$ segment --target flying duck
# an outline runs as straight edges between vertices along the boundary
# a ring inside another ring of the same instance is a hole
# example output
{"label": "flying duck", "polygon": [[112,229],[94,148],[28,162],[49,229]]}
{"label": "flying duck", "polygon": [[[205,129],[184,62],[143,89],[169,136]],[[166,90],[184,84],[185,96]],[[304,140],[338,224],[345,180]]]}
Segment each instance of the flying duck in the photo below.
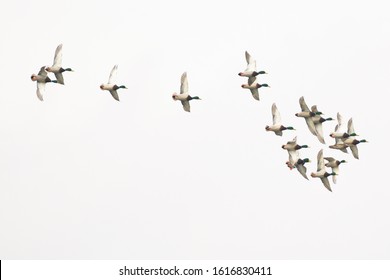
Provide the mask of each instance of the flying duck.
{"label": "flying duck", "polygon": [[245,71],[238,74],[239,76],[248,77],[254,77],[260,74],[268,74],[264,71],[261,71],[257,72],[256,69],[256,62],[246,50],[245,55],[247,63],[247,67]]}
{"label": "flying duck", "polygon": [[332,172],[336,174],[332,176],[333,183],[336,184],[336,177],[339,173],[339,165],[342,163],[346,163],[346,161],[344,160],[337,160],[332,157],[324,157],[324,159],[328,161],[325,165],[327,167],[328,167],[332,168]]}
{"label": "flying duck", "polygon": [[195,99],[199,100],[201,99],[197,96],[195,96],[193,97],[188,94],[188,81],[187,74],[188,73],[184,72],[181,77],[181,81],[180,94],[175,93],[174,92],[172,96],[173,100],[180,100],[182,104],[184,111],[189,112],[190,112],[190,102],[188,101]]}
{"label": "flying duck", "polygon": [[117,91],[119,89],[128,89],[123,85],[119,86],[115,84],[114,83],[115,78],[116,76],[118,65],[115,65],[111,71],[110,74],[109,79],[107,84],[101,84],[100,87],[101,90],[106,90],[110,92],[112,96],[115,100],[120,101],[119,98]]}
{"label": "flying duck", "polygon": [[323,151],[322,149],[318,152],[317,159],[317,172],[313,172],[311,173],[311,177],[316,178],[320,178],[323,184],[328,190],[332,192],[329,181],[327,177],[332,176],[330,175],[335,175],[337,174],[333,172],[331,173],[326,172],[323,156]]}
{"label": "flying duck", "polygon": [[283,130],[294,130],[294,128],[290,126],[286,127],[281,124],[281,117],[278,109],[277,108],[275,103],[273,103],[272,106],[273,126],[268,126],[268,125],[265,127],[266,131],[272,131],[277,135],[282,136],[283,134]]}
{"label": "flying duck", "polygon": [[50,67],[46,67],[46,71],[54,73],[58,83],[64,85],[64,81],[62,73],[66,71],[74,71],[70,68],[63,68],[62,65],[62,44],[61,44],[56,48],[53,65]]}
{"label": "flying duck", "polygon": [[57,83],[57,81],[55,80],[51,80],[47,75],[47,73],[45,69],[45,66],[42,66],[40,70],[38,74],[39,75],[33,74],[30,76],[31,80],[37,82],[37,88],[36,93],[38,98],[42,101],[43,101],[43,94],[45,90],[45,84],[50,82]]}

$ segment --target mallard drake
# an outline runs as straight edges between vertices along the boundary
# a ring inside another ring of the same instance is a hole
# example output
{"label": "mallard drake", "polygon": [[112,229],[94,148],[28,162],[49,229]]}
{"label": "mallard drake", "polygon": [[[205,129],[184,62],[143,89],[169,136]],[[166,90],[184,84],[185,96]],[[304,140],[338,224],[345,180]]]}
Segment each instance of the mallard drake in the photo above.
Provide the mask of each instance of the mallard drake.
{"label": "mallard drake", "polygon": [[62,65],[62,44],[61,44],[56,48],[53,65],[50,67],[46,67],[46,71],[54,73],[58,83],[64,85],[64,81],[62,73],[66,71],[74,71],[70,68],[63,68]]}
{"label": "mallard drake", "polygon": [[266,131],[272,131],[277,135],[282,136],[283,134],[282,130],[295,130],[294,128],[290,126],[286,127],[281,124],[281,117],[278,109],[277,108],[275,102],[274,104],[273,102],[272,107],[273,124],[272,126],[268,126],[268,125],[265,127]]}
{"label": "mallard drake", "polygon": [[45,90],[45,84],[50,82],[57,83],[57,81],[55,80],[51,80],[47,75],[47,73],[45,69],[45,66],[42,66],[40,70],[38,74],[39,75],[33,74],[30,76],[31,80],[37,82],[37,88],[36,93],[38,98],[42,101],[43,101],[43,94]]}
{"label": "mallard drake", "polygon": [[318,113],[319,112],[316,105],[314,105],[311,107],[311,111],[315,114],[312,118],[315,127],[316,133],[316,135],[318,139],[321,143],[325,144],[325,141],[323,135],[322,123],[328,120],[334,120],[331,118],[326,118],[328,119],[323,118],[318,114],[315,113]]}
{"label": "mallard drake", "polygon": [[301,112],[295,114],[295,116],[304,118],[310,131],[313,135],[317,136],[317,134],[314,123],[312,117],[317,116],[315,115],[319,115],[323,114],[320,112],[316,112],[316,113],[309,110],[309,108],[306,103],[303,96],[301,98],[300,96],[299,103],[301,108]]}
{"label": "mallard drake", "polygon": [[289,159],[286,163],[286,164],[290,169],[291,170],[295,168],[299,171],[299,172],[305,179],[309,180],[306,174],[307,170],[304,164],[311,161],[307,158],[302,159],[300,158],[299,157],[299,153],[298,151],[294,151],[294,152],[289,153]]}
{"label": "mallard drake", "polygon": [[348,133],[349,137],[343,141],[345,145],[349,147],[351,149],[353,156],[357,159],[359,159],[358,150],[357,145],[360,143],[364,143],[368,142],[368,141],[364,139],[360,140],[355,139],[355,137],[350,135],[352,135],[356,135],[353,124],[353,121],[351,117],[350,120],[348,122]]}
{"label": "mallard drake", "polygon": [[256,62],[246,50],[245,55],[247,63],[247,67],[245,71],[238,74],[239,76],[248,77],[254,77],[260,74],[268,74],[264,71],[261,71],[257,72],[256,69]]}
{"label": "mallard drake", "polygon": [[[335,143],[334,145],[330,145],[329,148],[334,149],[340,150],[341,151],[345,153],[348,153],[347,148],[348,146],[343,142],[341,138],[335,138]],[[340,130],[339,125],[336,125],[335,130],[335,134],[340,134],[339,131]]]}
{"label": "mallard drake", "polygon": [[117,91],[119,89],[128,89],[123,85],[119,86],[115,84],[114,83],[115,78],[116,76],[118,65],[115,65],[111,71],[110,74],[109,79],[107,84],[101,84],[100,87],[101,90],[106,90],[110,92],[112,96],[115,100],[120,101],[119,98]]}
{"label": "mallard drake", "polygon": [[311,177],[316,178],[320,178],[323,184],[328,190],[332,192],[329,181],[327,177],[332,176],[330,175],[335,175],[337,174],[333,172],[331,173],[326,172],[323,155],[323,151],[322,149],[318,152],[317,159],[317,172],[313,172],[311,173]]}
{"label": "mallard drake", "polygon": [[339,165],[342,163],[346,163],[346,161],[344,160],[336,160],[335,158],[331,157],[324,157],[325,160],[328,161],[325,165],[327,167],[328,167],[332,168],[332,172],[336,174],[332,176],[333,183],[336,184],[336,177],[339,173]]}
{"label": "mallard drake", "polygon": [[291,141],[289,141],[284,145],[282,145],[282,149],[284,149],[288,151],[289,157],[289,162],[293,165],[298,161],[299,157],[298,149],[299,150],[303,148],[310,148],[306,145],[301,145],[297,144],[297,137],[293,137],[295,138]]}
{"label": "mallard drake", "polygon": [[346,132],[340,132],[343,120],[341,115],[338,113],[337,112],[338,127],[337,125],[335,131],[330,134],[329,136],[333,138],[336,138],[344,140],[350,137],[355,136],[359,136],[354,132],[353,132],[350,134],[349,134]]}
{"label": "mallard drake", "polygon": [[188,81],[187,74],[188,73],[184,72],[181,77],[181,81],[180,94],[175,93],[174,92],[172,96],[173,100],[180,100],[182,104],[183,108],[186,112],[190,112],[190,105],[189,101],[195,99],[199,100],[201,99],[197,96],[191,97],[188,93]]}
{"label": "mallard drake", "polygon": [[246,89],[250,89],[251,92],[254,99],[259,100],[259,95],[258,88],[263,87],[271,87],[267,84],[259,84],[257,81],[257,77],[249,77],[248,80],[248,84],[242,84],[241,87]]}

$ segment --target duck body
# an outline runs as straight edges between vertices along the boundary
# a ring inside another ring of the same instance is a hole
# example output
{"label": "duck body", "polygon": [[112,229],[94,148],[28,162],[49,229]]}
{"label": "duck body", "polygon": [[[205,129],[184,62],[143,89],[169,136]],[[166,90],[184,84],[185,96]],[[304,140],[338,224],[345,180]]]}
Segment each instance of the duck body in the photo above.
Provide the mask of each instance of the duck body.
{"label": "duck body", "polygon": [[258,89],[262,87],[269,87],[269,85],[267,84],[259,84],[256,77],[249,77],[248,79],[248,83],[246,84],[242,84],[241,87],[246,89],[250,89],[251,92],[254,99],[259,101],[259,94]]}
{"label": "duck body", "polygon": [[63,68],[62,65],[62,44],[60,44],[56,49],[53,64],[51,67],[46,67],[46,71],[54,73],[59,84],[60,84],[64,85],[64,79],[62,73],[66,71],[74,71],[70,68]]}
{"label": "duck body", "polygon": [[344,160],[337,160],[332,157],[325,157],[323,158],[329,162],[325,163],[325,166],[328,167],[332,168],[332,172],[336,174],[332,176],[333,183],[336,184],[337,179],[336,177],[339,173],[339,165],[342,163],[346,163],[346,161]]}
{"label": "duck body", "polygon": [[100,85],[100,89],[103,90],[109,91],[112,96],[115,100],[120,101],[119,98],[119,96],[117,92],[118,89],[127,89],[127,87],[123,85],[119,86],[116,84],[114,82],[116,76],[118,65],[115,65],[111,71],[110,74],[109,78],[108,83]]}
{"label": "duck body", "polygon": [[260,74],[268,74],[264,71],[261,71],[257,72],[256,69],[256,62],[248,52],[246,50],[245,55],[247,63],[247,67],[244,71],[239,73],[238,75],[244,77],[255,77]]}
{"label": "duck body", "polygon": [[272,106],[271,110],[273,119],[273,125],[269,126],[268,125],[265,127],[266,131],[271,131],[275,133],[276,135],[281,136],[283,135],[282,131],[287,130],[294,130],[294,128],[292,127],[285,127],[285,126],[281,124],[281,118],[280,113],[275,103],[273,103]]}
{"label": "duck body", "polygon": [[181,83],[180,90],[180,94],[174,93],[172,95],[172,99],[176,101],[178,100],[181,101],[184,111],[189,112],[190,112],[190,101],[194,99],[197,100],[202,100],[197,96],[190,96],[188,92],[188,81],[187,74],[188,73],[184,72],[181,77]]}
{"label": "duck body", "polygon": [[317,159],[317,172],[313,172],[311,173],[311,177],[316,178],[320,178],[323,184],[328,190],[332,192],[328,178],[328,177],[332,175],[336,175],[334,172],[330,173],[327,172],[325,168],[325,165],[323,155],[323,151],[322,149],[318,152]]}
{"label": "duck body", "polygon": [[48,83],[52,82],[53,83],[57,83],[57,81],[55,80],[51,80],[47,75],[47,73],[45,69],[45,66],[42,66],[38,74],[32,74],[31,76],[31,80],[37,82],[37,87],[36,94],[39,100],[43,101],[43,94],[45,90],[45,84]]}

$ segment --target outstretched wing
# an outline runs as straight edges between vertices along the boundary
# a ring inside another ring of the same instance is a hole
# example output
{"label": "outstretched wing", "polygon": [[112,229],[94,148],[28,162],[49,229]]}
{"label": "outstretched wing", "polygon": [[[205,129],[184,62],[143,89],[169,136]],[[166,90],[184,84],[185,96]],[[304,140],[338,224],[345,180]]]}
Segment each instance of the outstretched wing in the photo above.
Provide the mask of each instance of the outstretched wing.
{"label": "outstretched wing", "polygon": [[310,131],[313,135],[317,136],[317,132],[313,121],[311,117],[307,117],[309,118],[305,118],[305,120]]}
{"label": "outstretched wing", "polygon": [[323,156],[323,149],[322,149],[318,152],[317,159],[317,172],[325,169],[325,166]]}
{"label": "outstretched wing", "polygon": [[[351,117],[350,120],[348,122],[348,133],[349,135],[353,133],[355,133],[354,127],[353,125],[353,121]],[[350,137],[353,138],[355,137]]]}
{"label": "outstretched wing", "polygon": [[245,72],[250,71],[256,71],[256,62],[246,50],[245,55],[247,63],[248,64],[246,69]]}
{"label": "outstretched wing", "polygon": [[180,94],[188,94],[188,81],[187,74],[188,73],[184,72],[181,77],[181,81]]}
{"label": "outstretched wing", "polygon": [[323,158],[329,162],[333,162],[336,160],[332,157],[325,157]]}
{"label": "outstretched wing", "polygon": [[350,145],[350,148],[354,157],[357,159],[359,159],[358,149],[356,145],[352,145],[351,147]]}
{"label": "outstretched wing", "polygon": [[61,67],[62,65],[62,44],[60,44],[56,49],[53,63],[53,67]]}
{"label": "outstretched wing", "polygon": [[58,73],[60,72],[56,73],[55,72],[55,76],[58,83],[64,85],[64,81],[62,73]]}
{"label": "outstretched wing", "polygon": [[305,166],[301,164],[297,164],[297,169],[302,176],[306,179],[309,180],[306,174],[307,170]]}
{"label": "outstretched wing", "polygon": [[120,101],[119,98],[118,94],[116,90],[110,90],[110,92],[112,96],[115,100]]}
{"label": "outstretched wing", "polygon": [[187,112],[190,112],[190,104],[188,100],[182,100],[181,102],[184,110]]}
{"label": "outstretched wing", "polygon": [[279,112],[277,108],[275,103],[273,103],[272,106],[273,123],[273,125],[281,124],[281,117]]}
{"label": "outstretched wing", "polygon": [[317,133],[317,137],[319,141],[323,144],[325,144],[325,141],[323,136],[323,132],[322,125],[321,123],[317,123],[316,125],[315,123],[315,129]]}
{"label": "outstretched wing", "polygon": [[113,84],[116,76],[118,65],[115,65],[111,71],[108,82],[108,84]]}
{"label": "outstretched wing", "polygon": [[259,100],[259,93],[257,88],[253,88],[255,89],[250,89],[251,92],[254,99]]}
{"label": "outstretched wing", "polygon": [[337,166],[332,168],[332,172],[336,173],[336,175],[332,175],[332,180],[335,185],[337,181],[337,177],[336,177],[339,173],[339,167]]}
{"label": "outstretched wing", "polygon": [[301,98],[300,96],[299,103],[302,111],[310,111],[305,101],[303,95]]}
{"label": "outstretched wing", "polygon": [[37,82],[37,88],[36,93],[39,100],[43,101],[43,94],[45,90],[45,83],[43,83]]}
{"label": "outstretched wing", "polygon": [[45,66],[42,66],[40,69],[39,73],[38,74],[38,75],[43,77],[47,77],[47,71],[45,70]]}
{"label": "outstretched wing", "polygon": [[328,178],[324,177],[321,177],[321,180],[323,184],[328,190],[332,192]]}
{"label": "outstretched wing", "polygon": [[297,143],[297,137],[296,135],[293,139],[293,140],[287,142],[288,145],[291,145],[289,144],[294,145]]}

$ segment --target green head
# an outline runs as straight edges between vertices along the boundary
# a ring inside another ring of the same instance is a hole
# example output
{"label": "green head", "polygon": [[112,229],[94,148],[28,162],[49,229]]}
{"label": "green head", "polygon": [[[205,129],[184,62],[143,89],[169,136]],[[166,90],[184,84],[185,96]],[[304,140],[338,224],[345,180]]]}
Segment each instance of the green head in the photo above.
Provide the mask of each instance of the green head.
{"label": "green head", "polygon": [[305,158],[301,161],[303,161],[303,163],[307,163],[311,161],[310,160],[309,158]]}
{"label": "green head", "polygon": [[368,141],[364,139],[363,139],[358,142],[360,143],[367,143]]}
{"label": "green head", "polygon": [[260,87],[271,87],[267,84],[261,84]]}
{"label": "green head", "polygon": [[75,71],[70,68],[67,68],[63,70],[68,71],[74,72]]}
{"label": "green head", "polygon": [[320,112],[314,112],[315,115],[322,115],[324,113]]}
{"label": "green head", "polygon": [[117,88],[127,89],[127,87],[123,85],[122,85]]}
{"label": "green head", "polygon": [[348,135],[350,136],[359,136],[355,133],[351,133],[351,134]]}
{"label": "green head", "polygon": [[309,146],[307,145],[302,145],[301,148],[309,148]]}
{"label": "green head", "polygon": [[340,164],[343,163],[347,163],[347,161],[343,160],[342,161],[341,159]]}
{"label": "green head", "polygon": [[264,71],[260,71],[256,73],[258,74],[256,75],[261,74],[268,74],[268,73]]}
{"label": "green head", "polygon": [[289,126],[290,127],[286,127],[286,130],[295,130],[293,127]]}
{"label": "green head", "polygon": [[324,119],[327,121],[335,120],[333,118],[329,117],[329,118]]}

